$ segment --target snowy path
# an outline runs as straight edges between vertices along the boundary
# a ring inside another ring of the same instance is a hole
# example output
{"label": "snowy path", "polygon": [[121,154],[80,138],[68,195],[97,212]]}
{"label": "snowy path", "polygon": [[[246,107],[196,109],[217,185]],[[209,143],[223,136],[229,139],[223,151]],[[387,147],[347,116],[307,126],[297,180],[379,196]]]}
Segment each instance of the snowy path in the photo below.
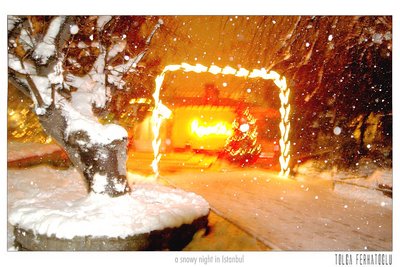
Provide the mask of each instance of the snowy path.
{"label": "snowy path", "polygon": [[222,215],[273,248],[284,250],[392,250],[392,207],[391,203],[386,206],[374,205],[370,203],[345,197],[334,192],[330,182],[321,180],[310,182],[302,182],[291,180],[283,180],[277,177],[274,173],[256,170],[246,171],[191,173],[163,176],[165,180],[178,187],[202,195],[216,212]]}

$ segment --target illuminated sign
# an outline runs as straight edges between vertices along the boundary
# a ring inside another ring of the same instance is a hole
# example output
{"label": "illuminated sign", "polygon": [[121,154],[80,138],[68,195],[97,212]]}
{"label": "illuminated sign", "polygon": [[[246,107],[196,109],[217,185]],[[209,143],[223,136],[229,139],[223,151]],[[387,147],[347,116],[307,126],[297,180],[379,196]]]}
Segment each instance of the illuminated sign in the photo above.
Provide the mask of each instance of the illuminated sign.
{"label": "illuminated sign", "polygon": [[231,124],[226,122],[219,122],[213,125],[200,125],[198,120],[196,119],[192,121],[191,126],[191,132],[201,138],[206,136],[215,135],[220,135],[228,137],[232,135]]}

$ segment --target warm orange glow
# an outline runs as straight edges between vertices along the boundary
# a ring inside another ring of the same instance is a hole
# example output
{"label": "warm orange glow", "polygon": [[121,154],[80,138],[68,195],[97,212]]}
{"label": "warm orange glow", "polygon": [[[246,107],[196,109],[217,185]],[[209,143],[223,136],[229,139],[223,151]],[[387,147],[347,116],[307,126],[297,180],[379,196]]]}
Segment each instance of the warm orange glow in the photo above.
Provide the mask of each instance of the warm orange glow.
{"label": "warm orange glow", "polygon": [[[216,151],[224,148],[228,136],[219,134],[208,135],[204,135],[207,131],[211,131],[211,129],[218,132],[217,125],[223,123],[226,129],[232,129],[232,123],[236,116],[233,107],[206,105],[208,106],[200,105],[202,106],[192,106],[174,107],[174,115],[173,126],[171,130],[171,138],[174,148],[185,148],[211,150]],[[197,127],[193,125],[194,128],[201,128],[198,136],[192,128],[193,120],[198,120]],[[220,127],[219,132],[221,133],[226,132]],[[204,129],[204,128],[213,127],[210,129]],[[203,138],[199,136],[203,134]]]}
{"label": "warm orange glow", "polygon": [[151,99],[143,98],[133,98],[135,99],[130,99],[129,103],[132,104],[149,104],[151,103]]}
{"label": "warm orange glow", "polygon": [[206,136],[213,135],[220,135],[228,137],[232,134],[231,125],[230,123],[224,122],[219,122],[215,124],[210,126],[204,125],[199,125],[199,121],[196,119],[192,121],[191,126],[191,132],[201,138]]}
{"label": "warm orange glow", "polygon": [[[273,80],[280,91],[279,96],[281,104],[280,110],[281,120],[279,125],[281,136],[279,143],[281,151],[281,154],[279,160],[281,168],[280,175],[282,177],[288,177],[290,170],[289,166],[290,156],[289,154],[290,148],[289,134],[290,126],[289,118],[290,110],[289,98],[290,94],[290,88],[287,87],[286,78],[273,71],[267,72],[265,68],[249,70],[242,68],[237,70],[229,66],[222,68],[215,65],[208,67],[198,64],[194,66],[187,63],[182,63],[179,65],[167,65],[164,69],[155,79],[156,85],[155,91],[153,95],[155,102],[155,107],[153,112],[152,121],[154,138],[153,142],[154,158],[152,166],[156,175],[158,175],[158,163],[160,159],[159,149],[161,142],[159,134],[162,118],[159,117],[163,106],[159,97],[160,90],[166,73],[170,71],[179,71],[201,73],[208,72],[217,75],[217,74],[234,75],[238,77],[249,78],[259,78]],[[202,128],[205,132],[210,131]],[[222,129],[220,126],[219,131]],[[215,127],[213,130],[217,130]]]}

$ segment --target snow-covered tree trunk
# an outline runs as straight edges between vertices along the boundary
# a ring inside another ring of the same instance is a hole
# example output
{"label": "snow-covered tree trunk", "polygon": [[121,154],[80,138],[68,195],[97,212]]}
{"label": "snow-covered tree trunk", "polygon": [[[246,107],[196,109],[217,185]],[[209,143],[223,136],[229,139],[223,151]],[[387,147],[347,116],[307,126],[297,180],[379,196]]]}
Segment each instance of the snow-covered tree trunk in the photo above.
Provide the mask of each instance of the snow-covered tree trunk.
{"label": "snow-covered tree trunk", "polygon": [[155,32],[163,22],[158,22],[147,39],[145,49],[137,55],[131,58],[125,54],[122,61],[118,61],[114,58],[125,51],[126,45],[124,38],[114,38],[112,44],[103,44],[101,37],[104,33],[105,26],[116,21],[110,16],[104,16],[96,17],[96,26],[92,28],[93,32],[89,38],[92,42],[96,36],[100,36],[97,42],[86,43],[81,41],[77,46],[83,49],[88,46],[95,51],[95,59],[90,70],[80,76],[68,71],[64,67],[67,61],[82,69],[86,67],[81,65],[73,58],[69,57],[69,50],[74,42],[74,37],[81,30],[76,23],[77,17],[61,17],[46,18],[47,25],[39,29],[32,18],[8,16],[8,40],[9,80],[20,90],[30,96],[35,105],[35,111],[45,131],[51,136],[64,148],[72,162],[87,180],[89,192],[119,196],[130,191],[126,178],[127,142],[127,131],[122,127],[115,124],[101,124],[92,109],[104,109],[111,96],[113,90],[123,89],[124,84],[123,75],[135,69],[138,62],[142,59]]}
{"label": "snow-covered tree trunk", "polygon": [[[68,107],[61,105],[61,107],[50,107],[45,114],[38,116],[41,123],[46,132],[56,140],[66,151],[71,161],[83,175],[86,179],[90,190],[96,193],[103,193],[113,196],[117,196],[128,192],[129,188],[126,179],[126,164],[127,156],[126,152],[127,142],[127,133],[122,127],[112,124],[104,126],[98,122],[84,125],[87,122],[74,122],[74,118],[69,117],[69,113]],[[77,128],[68,133],[65,131],[74,123],[78,123]],[[97,138],[102,138],[101,143],[93,140]],[[90,125],[94,131],[84,128]],[[93,134],[97,135],[96,138]]]}

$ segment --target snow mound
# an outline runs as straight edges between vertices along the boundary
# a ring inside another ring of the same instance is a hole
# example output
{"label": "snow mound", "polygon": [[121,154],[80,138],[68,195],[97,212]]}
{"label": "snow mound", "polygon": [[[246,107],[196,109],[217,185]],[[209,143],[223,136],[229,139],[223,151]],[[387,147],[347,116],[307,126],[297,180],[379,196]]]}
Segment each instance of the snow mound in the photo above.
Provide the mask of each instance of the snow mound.
{"label": "snow mound", "polygon": [[381,192],[377,190],[365,187],[355,186],[351,184],[347,184],[343,183],[344,184],[335,184],[334,191],[338,194],[351,199],[356,199],[364,202],[370,204],[378,205],[384,208],[391,209],[393,208],[393,202],[391,198],[386,196]]}
{"label": "snow mound", "polygon": [[73,169],[65,171],[53,170],[44,166],[35,168],[15,171],[9,174],[9,191],[12,196],[9,200],[9,223],[38,234],[70,239],[76,236],[111,237],[125,237],[168,228],[172,228],[191,223],[197,218],[207,215],[209,211],[209,204],[201,197],[195,194],[157,184],[145,184],[135,185],[131,193],[120,197],[114,198],[104,195],[91,193],[88,196],[78,173]]}
{"label": "snow mound", "polygon": [[346,198],[359,200],[369,204],[377,205],[388,209],[392,209],[392,198],[384,194],[384,192],[390,192],[393,184],[393,174],[392,169],[383,169],[378,167],[373,164],[361,164],[357,170],[353,170],[349,169],[345,170],[339,170],[335,166],[330,169],[323,169],[324,161],[310,160],[303,163],[298,167],[296,179],[302,181],[321,179],[326,180],[331,180],[334,185],[334,192]]}
{"label": "snow mound", "polygon": [[348,197],[361,200],[368,203],[375,204],[391,209],[392,209],[392,198],[389,197],[383,194],[382,189],[379,188],[382,186],[387,186],[391,188],[393,183],[393,175],[391,170],[379,169],[374,171],[371,175],[365,178],[360,178],[346,179],[342,181],[338,179],[335,182],[335,192]]}

